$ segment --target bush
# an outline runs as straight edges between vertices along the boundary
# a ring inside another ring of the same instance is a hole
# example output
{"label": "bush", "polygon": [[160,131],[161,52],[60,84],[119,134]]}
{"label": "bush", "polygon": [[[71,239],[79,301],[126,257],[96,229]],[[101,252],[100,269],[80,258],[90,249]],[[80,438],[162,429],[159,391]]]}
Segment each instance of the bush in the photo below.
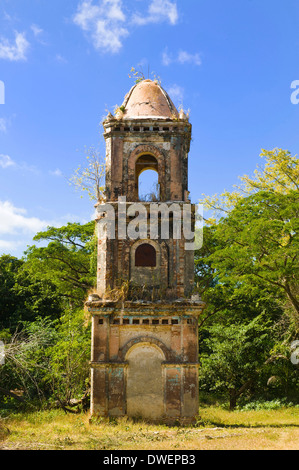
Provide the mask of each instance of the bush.
{"label": "bush", "polygon": [[[90,349],[90,324],[84,316],[84,312],[67,310],[59,320],[54,321],[48,318],[40,318],[35,321],[24,324],[23,329],[12,337],[5,349],[5,363],[0,369],[1,393],[0,397],[3,408],[20,407],[25,405],[27,409],[31,406],[40,408],[57,402],[65,406],[73,399],[80,398],[88,390]],[[13,389],[13,398],[10,397]]]}
{"label": "bush", "polygon": [[274,399],[276,400],[266,401],[253,401],[248,403],[243,406],[238,407],[238,410],[242,411],[259,410],[275,410],[287,407],[294,407],[294,404],[291,402],[288,403],[286,399]]}

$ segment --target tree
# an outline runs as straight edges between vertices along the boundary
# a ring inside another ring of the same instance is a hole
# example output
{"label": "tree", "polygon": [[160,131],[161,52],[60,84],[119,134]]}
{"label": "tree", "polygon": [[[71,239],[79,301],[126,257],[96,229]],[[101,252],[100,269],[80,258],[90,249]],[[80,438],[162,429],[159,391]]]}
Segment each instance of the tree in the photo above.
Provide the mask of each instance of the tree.
{"label": "tree", "polygon": [[263,317],[261,316],[256,318],[247,324],[234,324],[224,327],[218,324],[210,328],[209,338],[205,340],[207,348],[206,353],[201,355],[199,374],[199,385],[201,390],[215,391],[225,393],[229,399],[231,411],[237,406],[237,400],[255,384],[270,352],[272,344],[269,333],[269,326]]}
{"label": "tree", "polygon": [[[241,178],[242,184],[231,192],[226,191],[219,196],[207,197],[202,202],[215,214],[207,220],[204,229],[204,243],[202,249],[196,252],[195,263],[195,272],[198,288],[207,306],[200,322],[200,333],[201,385],[206,385],[206,389],[229,393],[232,409],[239,397],[263,376],[264,384],[276,382],[276,388],[272,385],[272,392],[283,393],[294,390],[294,384],[298,382],[295,365],[290,364],[290,341],[298,336],[299,329],[298,304],[299,297],[298,278],[298,218],[299,212],[298,181],[299,171],[298,158],[279,148],[272,151],[263,151],[261,157],[267,159],[264,168],[256,170],[254,177],[245,176]],[[256,355],[256,368],[250,369],[243,346],[246,342],[245,334],[249,324],[251,332],[256,334],[252,338],[253,344],[264,336],[258,323],[252,323],[262,314],[267,323],[269,337],[257,344]],[[269,394],[269,388],[265,387],[263,394]],[[235,382],[228,387],[229,382],[233,377]]]}
{"label": "tree", "polygon": [[68,301],[68,304],[81,306],[90,290],[94,289],[96,272],[96,247],[95,226],[94,222],[90,222],[83,225],[76,223],[69,223],[65,226],[59,228],[49,227],[46,231],[40,232],[33,239],[37,241],[48,242],[47,246],[38,248],[35,245],[29,248],[26,253],[27,259],[26,264],[28,271],[33,275],[37,274],[44,279],[54,283],[61,297]]}
{"label": "tree", "polygon": [[[18,395],[22,397],[22,401],[33,403],[37,397],[40,404],[49,396],[50,386],[49,388],[47,377],[49,369],[49,358],[47,354],[47,350],[51,344],[55,343],[56,337],[55,325],[52,319],[46,318],[39,318],[32,322],[27,322],[23,323],[22,328],[15,331],[5,348],[5,364],[0,367],[1,388],[0,393],[4,395],[8,395],[18,399]],[[18,394],[11,394],[9,390],[17,390]]]}
{"label": "tree", "polygon": [[224,282],[228,279],[233,279],[237,282],[249,285],[262,287],[268,284],[277,288],[285,297],[290,304],[292,315],[297,332],[299,328],[299,287],[298,283],[299,275],[299,203],[298,192],[291,191],[286,194],[280,194],[272,192],[259,191],[257,194],[241,199],[227,217],[223,218],[217,225],[216,236],[219,241],[219,246],[211,256],[210,260],[217,269],[219,280]]}
{"label": "tree", "polygon": [[[0,258],[0,337],[5,343],[5,364],[0,369],[0,393],[28,404],[35,404],[38,397],[39,406],[54,397],[64,409],[74,404],[73,398],[84,395],[86,400],[88,389],[90,346],[90,322],[85,318],[82,307],[89,290],[93,289],[96,278],[96,242],[94,221],[84,225],[72,222],[61,228],[50,227],[45,231],[37,234],[35,240],[47,245],[39,248],[32,246],[26,251],[26,258],[20,260],[6,255]],[[18,395],[10,390],[19,390]]]}
{"label": "tree", "polygon": [[78,189],[87,192],[87,193],[91,200],[101,201],[105,200],[104,187],[105,165],[98,151],[92,147],[86,152],[87,168],[78,167],[70,179],[70,183],[74,185]]}
{"label": "tree", "polygon": [[286,311],[291,313],[297,332],[299,324],[298,251],[299,175],[299,160],[287,151],[280,149],[269,151],[263,150],[261,157],[267,159],[264,168],[256,170],[253,179],[246,175],[241,178],[242,184],[233,192],[226,191],[219,196],[207,197],[202,201],[208,210],[214,210],[214,218],[207,219],[207,224],[214,227],[214,243],[218,246],[209,258],[209,262],[217,274],[218,279],[223,283],[234,280],[238,285],[242,284],[254,288],[263,288],[270,285],[278,292],[278,298],[281,292],[285,297]]}
{"label": "tree", "polygon": [[23,262],[12,256],[8,255],[2,255],[0,258],[0,329],[5,328],[10,328],[11,324],[10,318],[16,310],[18,306],[18,298],[17,300],[13,293],[13,290],[15,283],[16,276]]}
{"label": "tree", "polygon": [[225,266],[219,265],[214,261],[214,256],[226,247],[225,243],[218,235],[219,226],[215,225],[210,226],[205,226],[203,230],[203,236],[204,242],[203,247],[195,252],[195,280],[199,294],[206,303],[206,307],[199,320],[199,329],[209,329],[209,325],[221,323],[222,325],[226,326],[232,323],[249,322],[262,313],[267,313],[267,317],[273,322],[277,322],[283,313],[282,304],[283,297],[274,285],[258,283],[254,285],[243,279],[241,283],[238,276],[232,276]]}
{"label": "tree", "polygon": [[208,210],[213,212],[216,219],[211,217],[207,221],[208,224],[216,223],[217,218],[227,215],[243,198],[257,193],[263,191],[279,194],[287,194],[291,191],[299,191],[299,160],[296,156],[292,156],[290,152],[286,150],[276,148],[271,151],[263,150],[259,157],[266,160],[263,168],[258,167],[255,171],[253,178],[246,175],[239,177],[243,184],[235,185],[235,190],[230,192],[225,190],[221,195],[207,196],[203,198],[202,202]]}
{"label": "tree", "polygon": [[65,410],[67,406],[72,406],[74,399],[86,396],[89,390],[89,383],[90,365],[89,367],[91,344],[90,339],[91,335],[90,326],[90,322],[85,316],[82,310],[73,311],[67,309],[60,319],[56,327],[57,339],[55,343],[48,349],[47,354],[49,358],[50,364],[49,372],[48,376],[51,388],[51,394]]}
{"label": "tree", "polygon": [[[88,391],[90,347],[90,323],[86,318],[82,310],[66,310],[59,320],[54,321],[48,318],[38,318],[33,322],[25,322],[21,330],[15,332],[5,349],[5,363],[0,369],[0,376],[1,382],[0,393],[24,401],[28,404],[33,403],[38,399],[39,405],[43,405],[49,401],[58,401],[59,406],[65,407],[73,404],[72,399],[80,397]],[[18,390],[20,394],[13,393],[9,390]]]}
{"label": "tree", "polygon": [[58,318],[62,311],[61,298],[56,287],[50,279],[47,281],[38,276],[38,273],[33,274],[28,272],[26,262],[18,259],[9,255],[4,255],[0,257],[0,329],[8,329],[12,334],[19,324],[25,321],[34,321],[38,316],[43,317],[49,316],[53,318]]}
{"label": "tree", "polygon": [[263,149],[261,155],[260,153],[261,158],[265,158],[266,162],[263,168],[259,168],[255,170],[255,176],[251,179],[247,174],[240,178],[244,185],[239,187],[246,194],[251,194],[260,191],[268,191],[281,194],[287,194],[291,191],[299,191],[299,161],[297,156],[292,156],[290,152],[286,150],[276,148],[270,151]]}

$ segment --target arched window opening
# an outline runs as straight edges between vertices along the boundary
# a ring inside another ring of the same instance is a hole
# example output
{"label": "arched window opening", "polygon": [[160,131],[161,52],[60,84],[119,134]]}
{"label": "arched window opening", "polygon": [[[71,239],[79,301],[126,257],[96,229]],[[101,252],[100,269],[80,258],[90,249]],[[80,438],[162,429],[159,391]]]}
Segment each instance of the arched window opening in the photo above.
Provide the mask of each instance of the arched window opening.
{"label": "arched window opening", "polygon": [[138,194],[138,199],[141,201],[147,202],[160,201],[160,190],[158,172],[158,163],[155,157],[148,155],[143,155],[137,159],[135,171],[137,188]]}
{"label": "arched window opening", "polygon": [[155,202],[159,201],[159,190],[158,175],[156,171],[152,170],[146,170],[139,176],[138,185],[138,197],[139,201],[148,202]]}
{"label": "arched window opening", "polygon": [[138,267],[156,267],[157,260],[156,259],[156,252],[155,248],[151,245],[147,243],[140,245],[136,248],[135,255],[135,266]]}

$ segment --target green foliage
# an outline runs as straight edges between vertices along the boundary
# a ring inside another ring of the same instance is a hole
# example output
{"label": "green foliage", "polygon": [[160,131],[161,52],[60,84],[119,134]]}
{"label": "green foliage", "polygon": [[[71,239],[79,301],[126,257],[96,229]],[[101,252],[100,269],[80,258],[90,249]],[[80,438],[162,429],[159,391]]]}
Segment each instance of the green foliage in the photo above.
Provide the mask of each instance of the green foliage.
{"label": "green foliage", "polygon": [[[299,337],[299,269],[298,256],[299,208],[298,185],[299,169],[298,158],[279,148],[272,151],[263,151],[261,157],[267,159],[264,168],[256,171],[254,177],[245,176],[241,178],[243,185],[231,192],[226,191],[219,196],[208,197],[203,201],[209,210],[214,210],[216,218],[208,220],[204,232],[204,246],[195,255],[195,273],[198,290],[208,306],[200,320],[200,358],[202,362],[200,373],[202,390],[216,391],[230,397],[231,409],[236,406],[237,400],[248,399],[254,395],[264,399],[295,398],[299,385],[298,368],[290,362],[290,341]],[[263,334],[263,326],[255,320],[264,317],[267,328]],[[249,346],[245,335],[252,332]]]}
{"label": "green foliage", "polygon": [[257,410],[278,410],[285,407],[290,408],[294,406],[293,403],[287,403],[285,399],[274,399],[276,400],[262,401],[263,400],[259,401],[250,402],[243,406],[237,408],[242,411]]}
{"label": "green foliage", "polygon": [[263,150],[259,157],[265,160],[264,166],[255,170],[253,178],[246,175],[240,177],[242,184],[234,186],[236,190],[230,191],[224,191],[221,195],[205,196],[201,201],[209,211],[213,211],[214,218],[207,219],[208,224],[215,224],[218,219],[224,215],[229,214],[232,209],[244,198],[262,191],[270,192],[274,194],[287,194],[291,191],[299,191],[299,160],[297,156],[292,156],[289,151],[276,148],[271,151]]}
{"label": "green foliage", "polygon": [[51,368],[49,371],[48,379],[51,383],[52,396],[56,397],[60,403],[64,403],[68,404],[72,398],[79,398],[88,387],[89,377],[89,366],[91,343],[91,335],[90,324],[85,317],[82,311],[75,312],[68,309],[61,318],[56,329],[57,335],[57,341],[48,349],[47,354],[50,359]]}
{"label": "green foliage", "polygon": [[23,260],[19,260],[9,255],[4,255],[0,257],[0,330],[6,329],[13,333],[20,322],[27,321],[33,321],[38,317],[50,316],[57,319],[62,312],[61,297],[51,279],[44,280],[37,271],[33,273],[28,268],[28,264]]}
{"label": "green foliage", "polygon": [[[90,347],[90,324],[83,312],[83,305],[89,290],[94,288],[96,269],[96,242],[94,221],[84,225],[72,222],[61,228],[51,227],[35,236],[35,240],[44,243],[42,247],[31,246],[26,253],[26,258],[19,260],[6,254],[0,258],[0,339],[5,342],[5,364],[0,367],[0,399],[7,404],[12,401],[23,402],[40,406],[55,400],[62,406],[66,406],[75,398],[88,391]],[[18,390],[17,395],[9,390]]]}
{"label": "green foliage", "polygon": [[[144,73],[141,68],[138,70],[133,67],[132,67],[129,74],[129,78],[133,78],[134,79],[134,83],[137,84],[146,79]],[[154,81],[158,82],[157,83],[161,84],[161,78],[158,76],[157,76],[155,72],[151,72],[151,74],[153,77]],[[149,67],[148,69],[148,78],[149,76]]]}
{"label": "green foliage", "polygon": [[96,247],[95,226],[94,222],[90,222],[83,225],[76,223],[69,223],[65,226],[59,228],[49,227],[46,231],[38,233],[33,239],[37,241],[48,242],[47,246],[41,247],[31,246],[26,253],[27,257],[26,266],[28,270],[31,274],[38,273],[41,278],[54,284],[61,297],[68,301],[72,306],[81,306],[85,299],[89,290],[94,289],[96,272],[95,263],[95,251]]}
{"label": "green foliage", "polygon": [[45,405],[56,400],[61,404],[67,405],[71,399],[82,395],[88,388],[90,348],[90,324],[82,311],[68,311],[58,320],[54,321],[48,318],[39,318],[32,322],[24,323],[23,328],[13,336],[10,342],[6,345],[5,354],[5,363],[0,369],[1,386],[9,390],[22,390],[26,404],[35,403]]}
{"label": "green foliage", "polygon": [[204,227],[204,243],[202,249],[195,252],[195,281],[197,285],[197,289],[205,302],[207,306],[200,318],[200,325],[201,329],[213,323],[220,323],[224,325],[229,325],[232,323],[248,322],[263,313],[267,313],[267,317],[274,322],[278,320],[283,312],[281,304],[282,295],[278,293],[276,287],[269,284],[258,283],[252,284],[240,279],[240,276],[233,276],[230,270],[223,268],[216,263],[214,258],[221,250],[227,248],[218,235],[219,226],[212,226],[210,227]]}
{"label": "green foliage", "polygon": [[220,283],[229,280],[245,284],[249,287],[264,286],[273,286],[282,294],[292,307],[293,319],[297,329],[299,329],[299,294],[298,290],[299,268],[298,254],[299,250],[299,203],[298,192],[291,191],[287,194],[281,194],[261,191],[254,195],[250,196],[241,200],[227,217],[223,218],[217,226],[216,235],[218,242],[218,247],[210,257],[210,261],[217,270]]}
{"label": "green foliage", "polygon": [[49,360],[46,353],[47,348],[55,341],[56,334],[54,322],[48,318],[38,318],[33,322],[28,322],[23,324],[23,328],[16,331],[5,348],[5,363],[0,369],[1,386],[9,390],[20,390],[24,399],[29,402],[33,400],[38,399],[40,403],[48,394],[49,388],[45,379],[49,366]]}
{"label": "green foliage", "polygon": [[199,370],[200,386],[202,390],[206,388],[212,391],[218,391],[223,392],[229,396],[231,409],[235,408],[238,398],[255,384],[260,369],[265,362],[271,349],[272,344],[269,333],[269,327],[262,316],[256,318],[247,324],[235,324],[225,327],[221,325],[214,325],[209,330],[209,336],[205,342],[208,349],[206,353],[201,355],[201,366]]}
{"label": "green foliage", "polygon": [[18,303],[17,299],[13,296],[13,290],[15,283],[16,276],[19,270],[23,263],[22,261],[16,258],[9,255],[3,255],[0,259],[0,329],[7,328],[11,327],[10,318],[10,314],[18,308]]}
{"label": "green foliage", "polygon": [[[290,343],[299,335],[298,238],[299,224],[298,159],[286,151],[275,149],[261,154],[267,160],[264,169],[256,171],[254,177],[245,176],[241,178],[243,184],[235,191],[223,193],[220,197],[206,198],[206,206],[222,215],[210,221],[204,229],[204,245],[195,256],[195,275],[197,288],[207,306],[199,321],[199,352],[200,356],[199,383],[201,392],[214,393],[229,399],[231,409],[251,402],[260,407],[268,399],[271,409],[289,400],[298,401],[299,374],[298,367],[290,362]],[[90,323],[83,313],[83,304],[89,292],[93,290],[96,282],[97,247],[94,221],[87,224],[70,223],[60,228],[51,227],[35,236],[35,241],[42,245],[30,247],[21,261],[7,254],[0,257],[0,339],[5,342],[5,365],[0,367],[0,398],[2,405],[24,398],[27,407],[38,400],[38,406],[56,403],[65,408],[72,406],[72,399],[81,397],[89,388]],[[82,189],[84,185],[98,199],[104,197],[100,184],[101,176],[99,162],[90,160],[91,167],[81,176],[77,173],[77,186]],[[12,389],[20,394],[19,398],[11,393]],[[117,295],[125,296],[126,292],[117,291]]]}
{"label": "green foliage", "polygon": [[137,84],[142,81],[146,79],[145,78],[144,73],[140,70],[136,70],[133,66],[130,71],[129,78],[134,78],[135,84]]}

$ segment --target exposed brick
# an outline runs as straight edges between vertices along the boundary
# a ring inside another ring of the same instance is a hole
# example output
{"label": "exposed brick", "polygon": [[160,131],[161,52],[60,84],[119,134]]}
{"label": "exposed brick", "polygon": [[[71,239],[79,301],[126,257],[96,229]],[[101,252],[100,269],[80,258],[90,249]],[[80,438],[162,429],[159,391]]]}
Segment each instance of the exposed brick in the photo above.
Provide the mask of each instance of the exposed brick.
{"label": "exposed brick", "polygon": [[[93,317],[92,360],[91,386],[92,390],[91,413],[106,416],[138,415],[150,419],[167,422],[178,420],[185,422],[193,420],[198,411],[198,330],[198,318],[204,307],[203,301],[193,302],[190,297],[193,288],[194,254],[190,251],[185,251],[185,239],[176,240],[174,236],[175,225],[172,221],[169,239],[161,239],[161,223],[157,215],[158,227],[158,239],[150,240],[150,203],[145,203],[148,226],[147,240],[120,239],[118,228],[118,196],[126,196],[126,210],[132,204],[138,202],[138,179],[141,172],[148,168],[157,171],[160,190],[160,203],[174,204],[181,214],[181,230],[183,217],[183,204],[190,204],[188,188],[188,157],[191,135],[191,125],[183,113],[178,113],[168,95],[156,81],[145,80],[133,87],[126,97],[123,105],[116,116],[109,115],[103,124],[106,143],[106,200],[115,208],[116,238],[111,241],[104,230],[99,230],[98,251],[98,274],[97,291],[100,299],[86,302]],[[156,252],[155,263],[151,266],[135,265],[135,250],[142,243],[150,243]],[[98,223],[102,228],[101,206],[97,205]],[[127,215],[125,220],[126,228],[132,219]],[[191,205],[193,217],[195,208]]]}

